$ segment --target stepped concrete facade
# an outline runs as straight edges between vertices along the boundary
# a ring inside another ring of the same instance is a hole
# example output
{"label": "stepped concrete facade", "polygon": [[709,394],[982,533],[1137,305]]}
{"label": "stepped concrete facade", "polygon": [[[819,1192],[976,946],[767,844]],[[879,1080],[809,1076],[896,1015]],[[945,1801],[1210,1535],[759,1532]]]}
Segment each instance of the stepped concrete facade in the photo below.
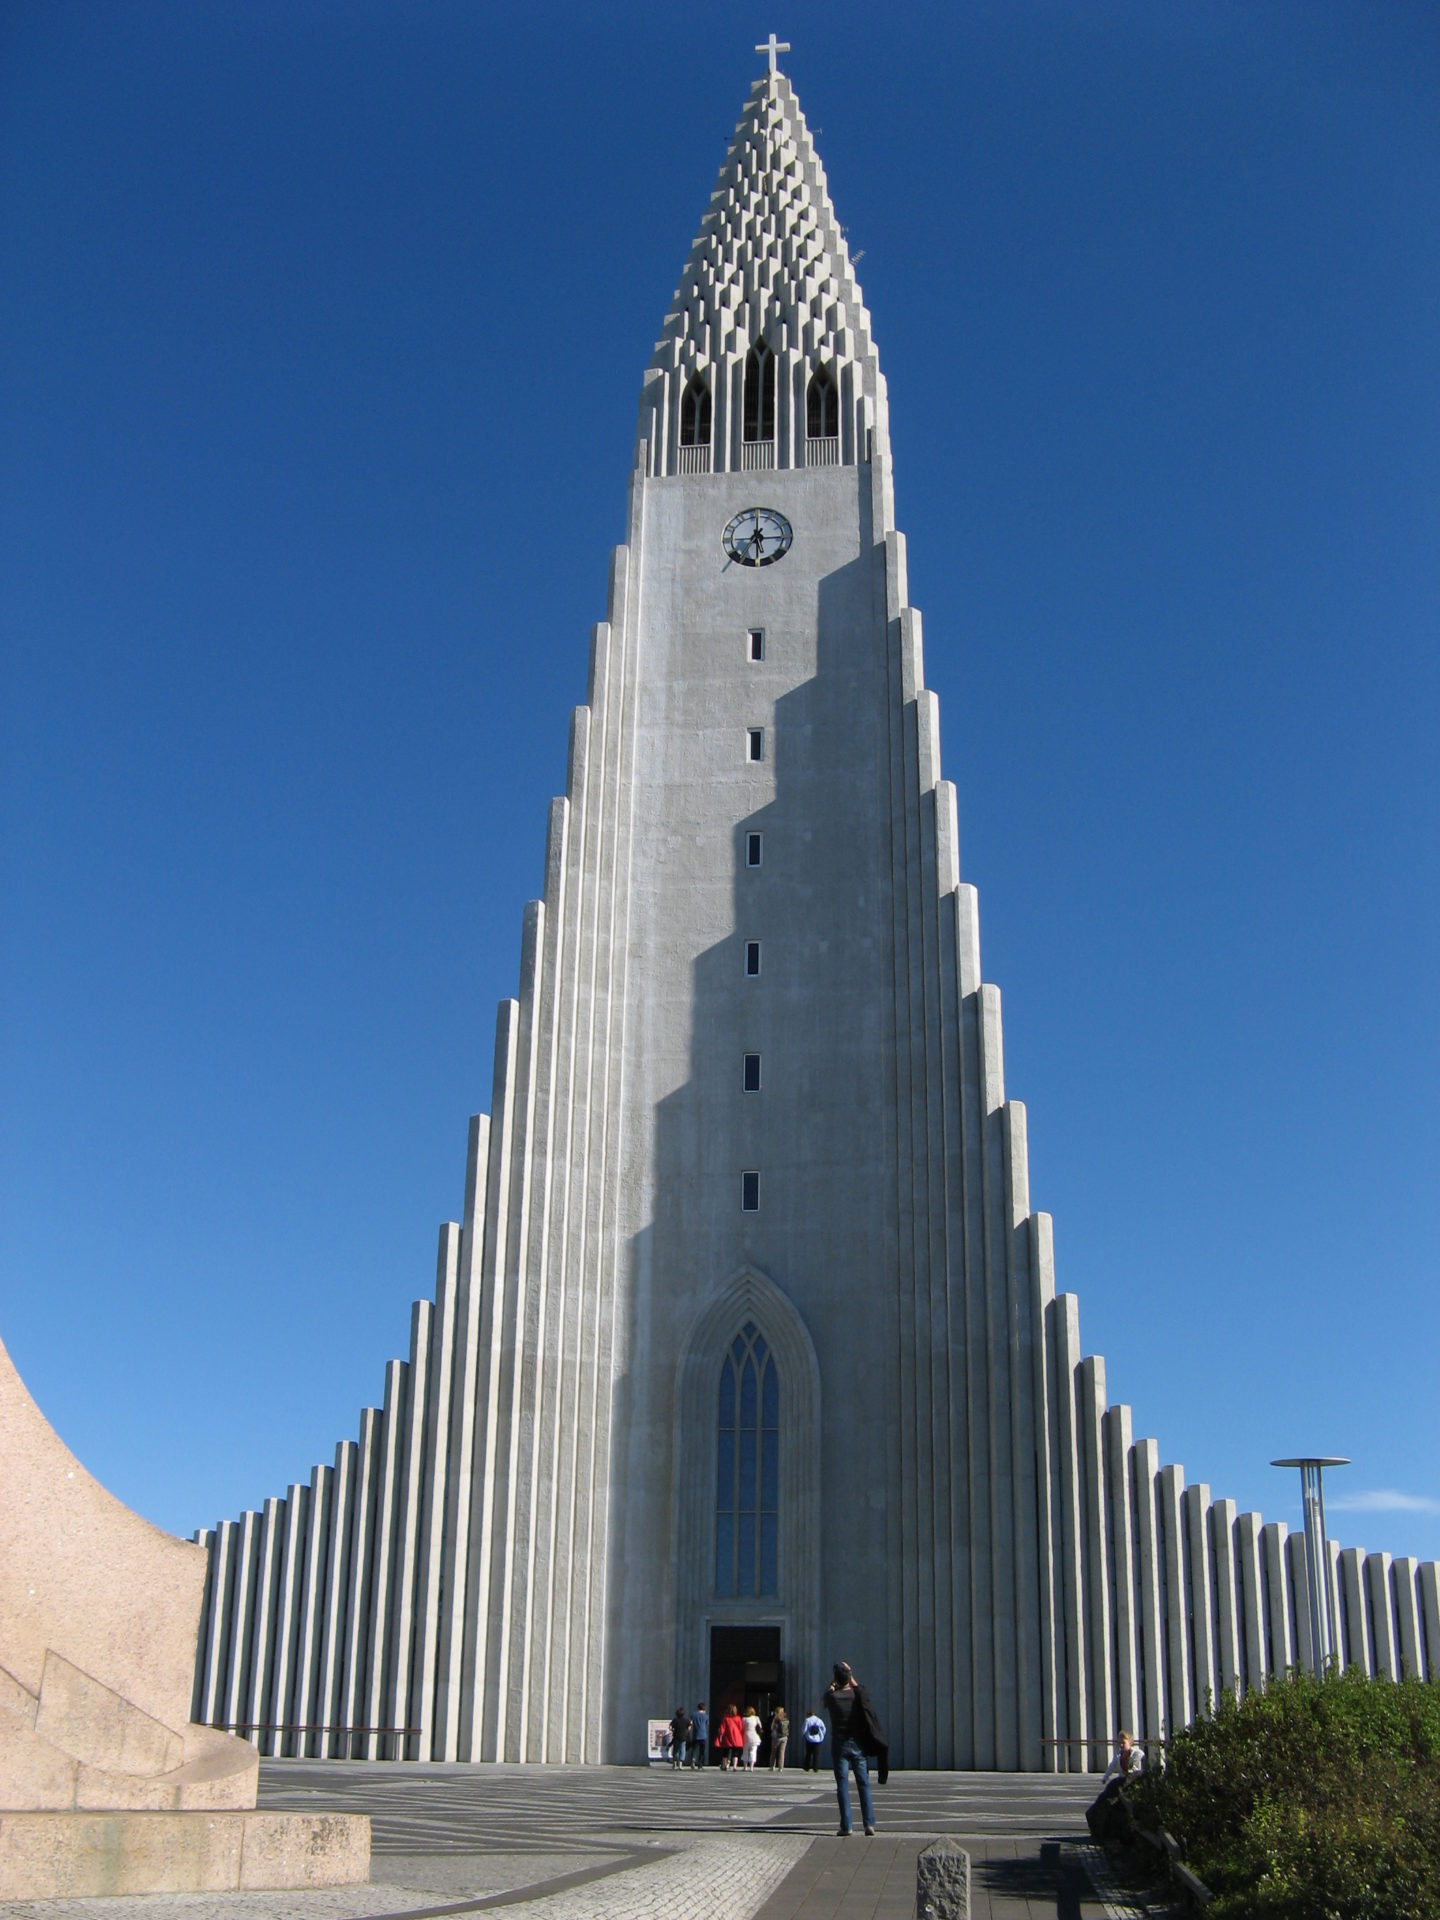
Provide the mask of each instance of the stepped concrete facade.
{"label": "stepped concrete facade", "polygon": [[[1030,1205],[1024,1107],[1005,1095],[999,991],[982,978],[976,893],[960,876],[955,788],[941,776],[939,723],[895,517],[885,389],[866,312],[815,150],[788,79],[772,69],[753,87],[645,378],[626,522],[547,834],[543,896],[525,909],[518,997],[499,1007],[491,1108],[470,1123],[461,1218],[440,1228],[434,1296],[413,1306],[408,1351],[329,1466],[212,1533],[195,1714],[245,1730],[269,1753],[572,1762],[643,1759],[647,1718],[722,1692],[810,1705],[842,1653],[871,1684],[901,1765],[1038,1770],[1099,1764],[1121,1724],[1154,1739],[1308,1654],[1303,1538],[1210,1496],[1109,1404],[1104,1360],[1083,1353],[1076,1299],[1056,1292],[1050,1218]],[[1340,1661],[1440,1678],[1438,1568],[1351,1552],[1336,1556]]]}

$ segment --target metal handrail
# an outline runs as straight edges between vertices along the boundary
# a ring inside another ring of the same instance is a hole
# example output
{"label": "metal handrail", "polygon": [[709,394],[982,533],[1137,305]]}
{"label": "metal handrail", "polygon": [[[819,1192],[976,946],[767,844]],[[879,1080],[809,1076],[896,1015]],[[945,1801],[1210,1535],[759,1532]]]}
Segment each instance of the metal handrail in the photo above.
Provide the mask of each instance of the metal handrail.
{"label": "metal handrail", "polygon": [[213,1722],[205,1724],[216,1730],[232,1732],[330,1733],[400,1736],[417,1736],[424,1730],[419,1727],[405,1727],[308,1723],[259,1723],[245,1722],[229,1723]]}

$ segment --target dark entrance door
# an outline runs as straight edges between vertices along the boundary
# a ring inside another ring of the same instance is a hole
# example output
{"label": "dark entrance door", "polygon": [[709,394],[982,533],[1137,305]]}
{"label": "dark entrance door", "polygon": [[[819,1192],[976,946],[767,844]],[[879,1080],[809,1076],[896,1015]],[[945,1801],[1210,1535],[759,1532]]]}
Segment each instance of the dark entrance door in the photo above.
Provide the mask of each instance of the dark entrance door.
{"label": "dark entrance door", "polygon": [[764,1626],[711,1627],[709,1714],[712,1748],[721,1717],[732,1704],[742,1715],[747,1706],[753,1706],[760,1720],[763,1736],[758,1760],[768,1763],[770,1718],[775,1708],[785,1702],[780,1628]]}

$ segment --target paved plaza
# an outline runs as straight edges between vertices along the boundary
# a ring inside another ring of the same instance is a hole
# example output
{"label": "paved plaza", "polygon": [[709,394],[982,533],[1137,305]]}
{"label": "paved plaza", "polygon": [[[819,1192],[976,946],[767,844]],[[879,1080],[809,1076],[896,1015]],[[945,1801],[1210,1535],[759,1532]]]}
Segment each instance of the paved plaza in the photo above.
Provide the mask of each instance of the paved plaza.
{"label": "paved plaza", "polygon": [[913,1920],[916,1854],[931,1839],[954,1836],[972,1853],[972,1913],[979,1920],[1095,1920],[1141,1912],[1108,1893],[1103,1861],[1086,1842],[1083,1809],[1094,1790],[1093,1779],[902,1772],[876,1793],[878,1836],[838,1840],[832,1775],[730,1774],[613,1767],[548,1768],[267,1761],[261,1767],[261,1807],[370,1813],[373,1824],[372,1884],[323,1892],[132,1897],[0,1904],[0,1920],[379,1920],[440,1920],[447,1915],[496,1914],[507,1920],[892,1920]]}

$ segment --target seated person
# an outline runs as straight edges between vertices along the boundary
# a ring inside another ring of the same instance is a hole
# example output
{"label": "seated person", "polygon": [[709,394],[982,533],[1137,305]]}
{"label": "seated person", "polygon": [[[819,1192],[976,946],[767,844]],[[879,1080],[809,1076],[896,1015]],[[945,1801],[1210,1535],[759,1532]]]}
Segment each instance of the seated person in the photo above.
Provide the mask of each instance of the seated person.
{"label": "seated person", "polygon": [[1100,1844],[1113,1837],[1120,1837],[1133,1829],[1133,1818],[1127,1802],[1121,1797],[1125,1781],[1141,1772],[1145,1759],[1143,1750],[1137,1746],[1130,1731],[1122,1729],[1119,1735],[1119,1747],[1104,1771],[1100,1793],[1087,1810],[1086,1818],[1092,1837]]}

